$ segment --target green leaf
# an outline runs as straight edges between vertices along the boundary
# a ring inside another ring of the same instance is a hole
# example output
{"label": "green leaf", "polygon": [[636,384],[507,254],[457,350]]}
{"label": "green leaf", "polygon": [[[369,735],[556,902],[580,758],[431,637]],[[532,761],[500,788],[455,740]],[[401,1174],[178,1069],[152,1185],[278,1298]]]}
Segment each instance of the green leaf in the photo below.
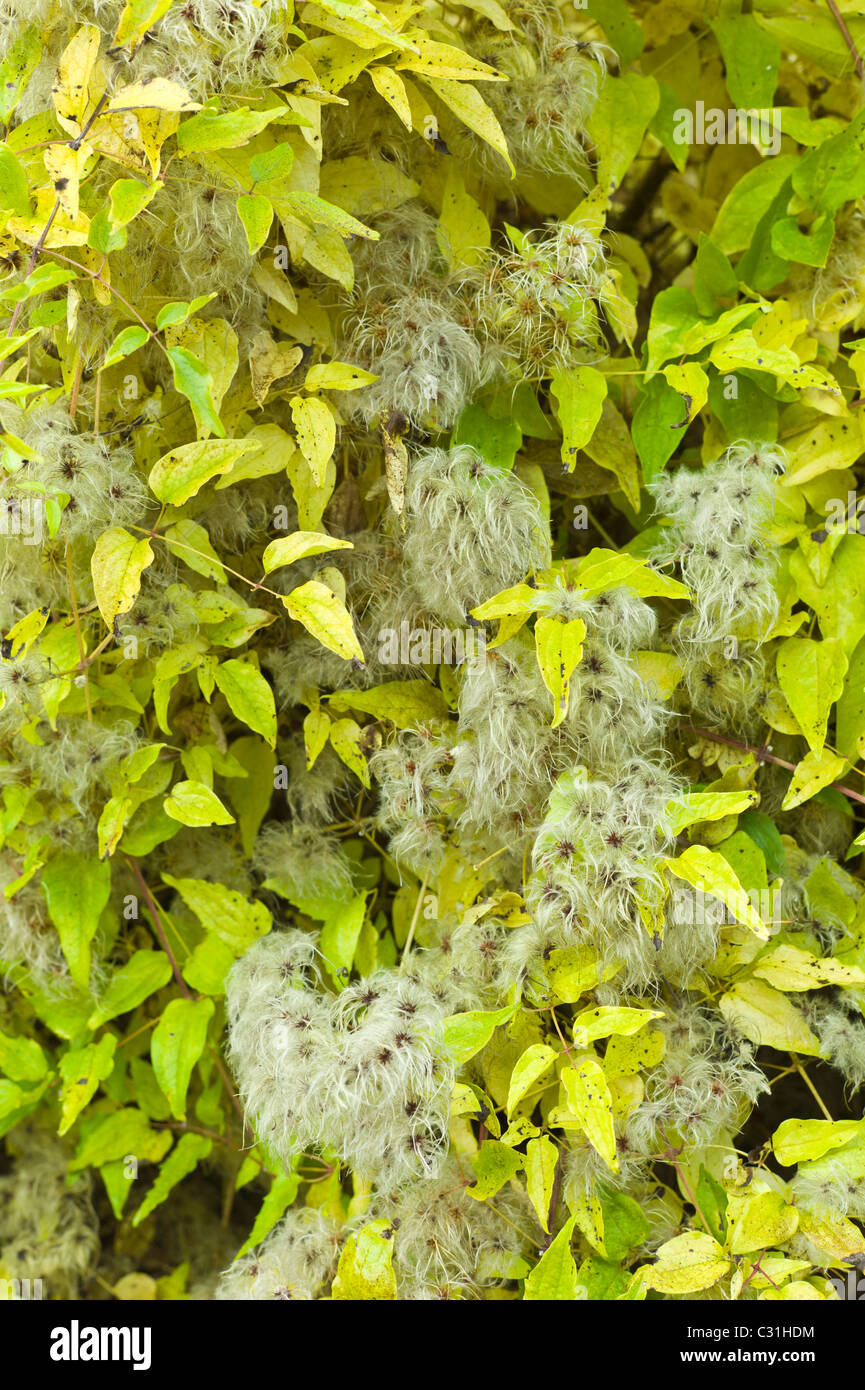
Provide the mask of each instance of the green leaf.
{"label": "green leaf", "polygon": [[234,955],[227,945],[216,936],[211,935],[198,943],[184,964],[181,972],[185,980],[196,992],[210,996],[219,996],[224,994],[226,977],[234,962]]}
{"label": "green leaf", "polygon": [[186,1133],[181,1136],[175,1149],[161,1164],[159,1174],[132,1219],[132,1226],[136,1227],[158,1206],[164,1202],[174,1187],[194,1170],[199,1162],[208,1157],[213,1147],[212,1140],[196,1133]]}
{"label": "green leaf", "polygon": [[224,439],[226,431],[217,414],[212,394],[214,384],[212,374],[198,358],[186,348],[179,346],[167,347],[167,355],[172,364],[175,389],[185,396],[190,402],[201,434],[212,434]]}
{"label": "green leaf", "polygon": [[588,0],[584,7],[587,14],[601,25],[608,41],[618,55],[620,71],[626,70],[639,56],[645,47],[646,41],[642,30],[631,14],[625,0]]}
{"label": "green leaf", "polygon": [[95,934],[101,915],[109,900],[111,887],[111,866],[79,851],[66,849],[61,851],[42,869],[41,884],[51,918],[59,933],[62,948],[73,980],[85,991],[89,988],[90,962],[90,944]]}
{"label": "green leaf", "polygon": [[639,393],[632,423],[632,438],[642,465],[644,482],[648,485],[663,468],[677,448],[689,423],[683,399],[661,376],[654,376]]}
{"label": "green leaf", "polygon": [[596,147],[598,155],[597,184],[608,197],[612,197],[638,153],[648,126],[658,108],[660,97],[658,82],[652,77],[628,72],[617,77],[607,74],[587,124],[588,132]]}
{"label": "green leaf", "polygon": [[516,1003],[493,1011],[472,1011],[450,1016],[444,1020],[444,1047],[457,1065],[461,1066],[482,1049],[491,1038],[496,1028],[513,1017],[517,1007]]}
{"label": "green leaf", "polygon": [[61,1099],[62,1114],[58,1134],[63,1135],[71,1128],[78,1116],[93,1096],[100,1082],[108,1077],[113,1069],[117,1039],[113,1034],[105,1033],[99,1042],[68,1051],[61,1060],[59,1069],[62,1082]]}
{"label": "green leaf", "polygon": [[260,937],[271,929],[272,921],[270,912],[263,903],[247,900],[239,893],[220,884],[193,878],[177,879],[163,873],[163,879],[178,892],[185,903],[196,916],[206,931],[212,932],[227,944],[237,956],[241,955]]}
{"label": "green leaf", "polygon": [[17,157],[5,142],[0,142],[0,207],[29,221],[33,215],[27,177]]}
{"label": "green leaf", "polygon": [[102,363],[103,370],[114,365],[119,361],[133,353],[145,343],[150,335],[144,326],[132,325],[120,331],[108,349]]}
{"label": "green leaf", "polygon": [[829,637],[820,642],[811,638],[791,637],[782,644],[777,653],[777,671],[779,683],[790,708],[798,721],[811,751],[818,754],[823,750],[831,707],[842,693],[848,662],[840,639]]}
{"label": "green leaf", "polygon": [[287,1175],[275,1177],[257,1215],[250,1235],[237,1253],[234,1259],[239,1259],[250,1250],[259,1245],[282,1217],[297,1195],[300,1179],[298,1173],[291,1173]]}
{"label": "green leaf", "polygon": [[552,373],[550,392],[556,404],[556,413],[562,429],[562,460],[570,473],[575,469],[578,451],[589,442],[600,420],[608,388],[606,376],[593,367],[586,366]]}
{"label": "green leaf", "polygon": [[154,1130],[141,1110],[135,1107],[126,1107],[98,1120],[80,1141],[76,1154],[69,1164],[69,1172],[74,1173],[92,1166],[100,1166],[111,1161],[124,1159],[133,1154],[139,1161],[158,1162],[166,1153],[173,1143],[171,1132]]}
{"label": "green leaf", "polygon": [[0,1072],[13,1081],[32,1083],[41,1081],[48,1071],[48,1061],[42,1048],[35,1040],[21,1036],[13,1036],[0,1032]]}
{"label": "green leaf", "polygon": [[346,984],[353,965],[355,953],[366,913],[367,894],[359,894],[337,908],[336,912],[326,919],[322,928],[320,940],[321,953],[330,974],[339,989]]}
{"label": "green leaf", "polygon": [[277,720],[273,690],[267,681],[251,663],[236,659],[231,659],[218,665],[214,673],[216,686],[224,696],[233,715],[249,728],[263,737],[270,747],[274,747],[276,742]]}
{"label": "green leaf", "polygon": [[460,445],[471,446],[481,453],[487,463],[508,470],[512,469],[516,456],[522,445],[523,435],[521,429],[508,418],[494,419],[481,405],[471,404],[463,409],[454,428],[451,439],[451,448]]}
{"label": "green leaf", "polygon": [[161,951],[143,949],[135,951],[128,961],[111,975],[108,983],[88,1021],[88,1026],[94,1029],[118,1015],[130,1012],[152,994],[166,985],[172,976],[171,964],[166,954]]}
{"label": "green leaf", "polygon": [[27,26],[10,46],[0,67],[0,119],[6,125],[19,102],[30,77],[42,56],[43,49],[38,30],[35,26]]}
{"label": "green leaf", "polygon": [[207,1029],[215,1008],[213,1000],[206,998],[196,1001],[185,999],[174,999],[166,1006],[153,1034],[151,1042],[151,1060],[158,1083],[170,1103],[172,1115],[181,1121],[186,1119],[186,1097],[193,1068],[200,1057],[206,1045]]}
{"label": "green leaf", "polygon": [[262,194],[240,194],[237,199],[236,207],[239,218],[246,234],[250,255],[256,255],[266,241],[273,220],[274,210],[271,201]]}
{"label": "green leaf", "polygon": [[570,1246],[571,1238],[575,1223],[575,1217],[571,1215],[525,1280],[523,1298],[527,1301],[574,1301],[577,1296],[577,1270]]}
{"label": "green leaf", "polygon": [[178,151],[184,155],[209,151],[219,151],[236,148],[246,144],[269,124],[283,114],[283,108],[279,107],[257,112],[241,106],[235,110],[221,114],[207,110],[199,113],[182,123],[177,133]]}
{"label": "green leaf", "polygon": [[378,720],[389,720],[402,730],[433,720],[446,718],[448,713],[447,703],[441,690],[424,679],[405,681],[393,681],[362,691],[334,692],[328,703],[330,709],[336,711],[353,709],[371,715]]}
{"label": "green leaf", "polygon": [[473,1156],[472,1162],[475,1178],[466,1188],[467,1193],[477,1201],[483,1201],[493,1196],[518,1172],[523,1169],[523,1160],[521,1155],[515,1153],[513,1149],[496,1140],[482,1140],[477,1154]]}
{"label": "green leaf", "polygon": [[290,143],[282,143],[267,151],[253,156],[249,163],[249,174],[254,183],[264,182],[277,179],[283,180],[290,172],[294,161],[294,150]]}
{"label": "green leaf", "polygon": [[720,46],[725,68],[727,89],[735,106],[747,110],[770,107],[777,86],[780,55],[778,40],[763,28],[751,13],[742,13],[725,18],[717,18],[710,23]]}
{"label": "green leaf", "polygon": [[265,549],[262,559],[264,573],[268,574],[281,567],[324,552],[349,548],[353,548],[352,542],[331,537],[321,532],[298,531],[269,543]]}

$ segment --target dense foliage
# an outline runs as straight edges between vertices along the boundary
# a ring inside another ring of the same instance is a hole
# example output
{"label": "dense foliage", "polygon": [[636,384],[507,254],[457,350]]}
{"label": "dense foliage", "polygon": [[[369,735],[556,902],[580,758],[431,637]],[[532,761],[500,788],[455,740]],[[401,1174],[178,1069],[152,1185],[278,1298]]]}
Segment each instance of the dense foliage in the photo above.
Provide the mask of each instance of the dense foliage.
{"label": "dense foliage", "polygon": [[865,5],[807,0],[419,0],[0,0],[0,342],[0,1278],[11,1297],[38,1278],[48,1297],[432,1299],[836,1299],[865,1263],[865,883],[865,541],[857,491],[865,445],[865,108]]}

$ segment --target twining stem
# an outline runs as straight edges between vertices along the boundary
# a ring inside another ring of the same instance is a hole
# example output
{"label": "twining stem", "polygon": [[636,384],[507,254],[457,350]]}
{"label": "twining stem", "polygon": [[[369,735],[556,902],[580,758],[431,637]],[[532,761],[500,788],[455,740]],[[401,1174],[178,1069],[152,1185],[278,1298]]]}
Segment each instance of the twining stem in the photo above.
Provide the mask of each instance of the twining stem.
{"label": "twining stem", "polygon": [[865,67],[854,40],[838,7],[834,0],[827,0],[828,7],[851,54],[859,79],[865,82]]}
{"label": "twining stem", "polygon": [[[682,725],[685,731],[721,744],[753,754],[759,762],[768,762],[782,767],[792,772],[796,771],[796,764],[772,755],[764,748],[760,748],[734,740],[724,735],[715,732],[689,725]],[[861,804],[865,804],[865,796],[837,783],[831,783],[831,787],[849,798]]]}
{"label": "twining stem", "polygon": [[156,933],[171,965],[175,979],[184,997],[188,1000],[192,1000],[193,996],[181,974],[178,964],[168,941],[162,922],[159,910],[144,879],[136,860],[127,854],[126,860],[140,888],[143,897],[151,916]]}

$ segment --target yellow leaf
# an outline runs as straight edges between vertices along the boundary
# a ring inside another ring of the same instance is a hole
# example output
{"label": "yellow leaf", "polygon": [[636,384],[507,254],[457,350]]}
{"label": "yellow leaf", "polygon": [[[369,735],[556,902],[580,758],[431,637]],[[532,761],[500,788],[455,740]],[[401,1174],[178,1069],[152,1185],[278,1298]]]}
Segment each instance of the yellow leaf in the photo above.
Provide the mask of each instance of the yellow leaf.
{"label": "yellow leaf", "polygon": [[410,36],[417,50],[416,54],[400,58],[395,65],[396,70],[405,69],[417,74],[460,81],[470,80],[505,81],[506,77],[487,64],[476,59],[461,49],[431,40],[421,30],[412,30]]}
{"label": "yellow leaf", "polygon": [[663,700],[670,697],[681,680],[684,673],[681,661],[671,653],[648,651],[636,651],[633,656],[639,678],[648,686],[654,689]]}
{"label": "yellow leaf", "polygon": [[230,825],[235,823],[234,818],[227,810],[219,798],[205,783],[195,780],[177,782],[163,802],[164,810],[170,818],[190,827],[204,827],[212,825]]}
{"label": "yellow leaf", "polygon": [[728,1245],[732,1254],[739,1255],[782,1245],[795,1233],[799,1222],[798,1212],[778,1192],[769,1191],[746,1196],[742,1198],[734,1194],[729,1197],[728,1218],[733,1222]]}
{"label": "yellow leaf", "polygon": [[105,108],[107,112],[141,111],[147,109],[171,113],[197,111],[202,109],[201,104],[193,100],[188,91],[178,83],[160,76],[154,76],[134,83],[119,87]]}
{"label": "yellow leaf", "polygon": [[97,541],[91,560],[91,570],[95,597],[101,614],[107,626],[112,630],[115,619],[131,609],[139,592],[142,572],[153,562],[154,556],[149,540],[145,538],[137,540],[122,528],[114,527],[103,533]]}
{"label": "yellow leaf", "polygon": [[806,428],[798,431],[785,440],[785,446],[790,462],[785,484],[789,486],[802,483],[827,472],[849,467],[857,461],[865,448],[862,420],[858,412],[852,416],[840,417],[823,416],[815,420]]}
{"label": "yellow leaf", "polygon": [[263,405],[273,381],[290,376],[302,360],[304,351],[300,346],[276,341],[270,337],[266,330],[262,329],[255,334],[249,356],[249,363],[252,391],[258,406]]}
{"label": "yellow leaf", "polygon": [[333,538],[322,533],[300,531],[271,542],[265,549],[262,560],[265,575],[283,566],[294,563],[301,559],[328,551],[354,547],[352,542]]}
{"label": "yellow leaf", "polygon": [[586,626],[582,618],[563,622],[555,618],[540,617],[535,624],[536,655],[543,680],[554,700],[554,714],[551,727],[557,727],[567,714],[569,697],[569,680],[582,654]]}
{"label": "yellow leaf", "polygon": [[330,650],[347,660],[353,659],[363,664],[363,653],[356,636],[349,613],[334,591],[326,585],[313,579],[298,587],[282,600],[290,617],[304,625],[314,638]]}
{"label": "yellow leaf", "polygon": [[332,361],[315,365],[308,370],[304,384],[304,389],[314,392],[326,389],[340,391],[353,391],[364,387],[378,380],[378,377],[363,369],[343,362]]}
{"label": "yellow leaf", "polygon": [[353,719],[343,718],[331,724],[329,732],[331,746],[343,762],[357,775],[364,787],[369,788],[371,784],[367,762],[361,744],[362,729]]}
{"label": "yellow leaf", "polygon": [[336,426],[334,417],[328,403],[316,397],[294,396],[290,403],[299,449],[308,463],[316,486],[321,486],[324,480],[326,466],[333,453],[336,440]]}
{"label": "yellow leaf", "polygon": [[679,365],[673,363],[663,368],[663,374],[671,387],[683,397],[683,419],[690,421],[694,419],[706,403],[708,398],[709,380],[705,369],[696,362],[689,362]]}
{"label": "yellow leaf", "polygon": [[464,124],[501,155],[511,172],[512,177],[516,177],[516,171],[509,154],[505,137],[497,118],[492,110],[471,84],[444,78],[424,76],[418,75]]}
{"label": "yellow leaf", "polygon": [[722,1247],[710,1235],[699,1232],[687,1232],[666,1242],[657,1250],[657,1262],[650,1266],[642,1266],[639,1271],[646,1286],[661,1293],[674,1294],[689,1294],[713,1287],[730,1269],[730,1261],[725,1258]]}
{"label": "yellow leaf", "polygon": [[811,752],[820,755],[823,750],[831,707],[842,693],[848,662],[842,641],[834,636],[820,641],[811,638],[789,637],[778,648],[776,663],[779,684],[791,710],[798,721]]}
{"label": "yellow leaf", "polygon": [[389,1220],[379,1219],[369,1223],[347,1238],[332,1286],[332,1297],[336,1300],[367,1301],[393,1301],[397,1296],[396,1281],[392,1266],[394,1249],[393,1232]]}
{"label": "yellow leaf", "polygon": [[617,1158],[616,1141],[613,1123],[612,1097],[600,1063],[594,1058],[588,1057],[562,1072],[562,1080],[569,1106],[590,1143],[613,1172],[617,1172],[619,1167]]}
{"label": "yellow leaf", "polygon": [[809,752],[796,768],[782,804],[782,810],[790,810],[811,798],[818,792],[835,781],[843,772],[847,765],[847,759],[825,749],[820,753]]}
{"label": "yellow leaf", "polygon": [[755,1044],[817,1057],[820,1051],[819,1041],[808,1026],[802,1014],[784,994],[759,979],[749,979],[737,983],[720,998],[719,1007],[721,1014],[742,1035]]}
{"label": "yellow leaf", "polygon": [[789,1119],[781,1123],[772,1136],[772,1147],[778,1162],[788,1168],[800,1163],[818,1159],[838,1148],[865,1132],[865,1121],[850,1120],[838,1121]]}
{"label": "yellow leaf", "polygon": [[525,1165],[527,1192],[543,1230],[549,1232],[548,1218],[558,1151],[556,1145],[547,1135],[529,1141],[526,1151]]}
{"label": "yellow leaf", "polygon": [[77,135],[92,99],[97,98],[103,87],[97,83],[99,91],[91,90],[91,81],[97,61],[101,35],[99,27],[86,23],[77,31],[61,56],[52,90],[52,96],[59,123],[70,134]]}
{"label": "yellow leaf", "polygon": [[865,984],[865,973],[856,966],[847,966],[832,957],[820,958],[805,950],[791,945],[779,944],[762,956],[753,968],[753,974],[785,992],[800,992],[831,985],[851,987]]}
{"label": "yellow leaf", "polygon": [[404,82],[392,68],[381,66],[375,66],[367,69],[370,78],[376,90],[392,108],[408,131],[412,130],[412,114]]}
{"label": "yellow leaf", "polygon": [[769,930],[753,907],[735,872],[723,856],[701,845],[692,845],[676,859],[665,858],[663,862],[669,872],[700,890],[724,902],[737,921],[748,927],[761,939],[768,939]]}

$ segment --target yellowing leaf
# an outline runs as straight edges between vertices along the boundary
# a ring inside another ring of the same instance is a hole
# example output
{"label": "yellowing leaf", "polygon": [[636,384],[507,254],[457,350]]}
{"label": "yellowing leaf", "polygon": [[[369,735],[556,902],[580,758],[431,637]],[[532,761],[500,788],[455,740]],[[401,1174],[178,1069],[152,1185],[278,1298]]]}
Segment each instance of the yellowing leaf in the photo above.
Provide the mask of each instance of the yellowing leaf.
{"label": "yellowing leaf", "polygon": [[265,574],[302,559],[328,551],[353,547],[352,542],[333,538],[322,533],[301,531],[278,539],[268,544],[263,555],[263,566]]}
{"label": "yellowing leaf", "polygon": [[168,816],[186,826],[197,827],[234,824],[234,818],[227,810],[216,794],[203,782],[196,780],[187,780],[176,783],[168,797],[164,801],[164,810]]}
{"label": "yellowing leaf", "polygon": [[577,463],[577,453],[590,441],[601,418],[608,387],[607,378],[592,366],[579,366],[567,371],[557,371],[553,373],[550,384],[550,391],[554,401],[563,436],[561,452],[562,461],[572,473]]}
{"label": "yellowing leaf", "polygon": [[612,1035],[630,1036],[644,1028],[647,1023],[664,1015],[661,1011],[620,1006],[598,1006],[581,1012],[574,1020],[573,1029],[574,1041],[578,1047],[589,1047],[595,1040]]}
{"label": "yellowing leaf", "polygon": [[331,723],[329,730],[330,743],[339,757],[358,777],[364,787],[369,788],[371,786],[368,766],[361,742],[363,732],[354,719],[344,718]]}
{"label": "yellowing leaf", "polygon": [[336,440],[336,425],[332,411],[327,402],[315,397],[294,396],[290,403],[298,446],[310,466],[314,483],[319,486],[323,483],[325,466],[333,454]]}
{"label": "yellowing leaf", "polygon": [[118,24],[112,44],[113,48],[122,45],[127,47],[133,52],[149,29],[164,15],[171,6],[172,0],[126,0]]}
{"label": "yellowing leaf", "polygon": [[510,1080],[507,1099],[506,1112],[510,1119],[518,1103],[534,1084],[553,1064],[558,1054],[549,1046],[540,1043],[530,1045],[521,1055],[514,1067]]}
{"label": "yellowing leaf", "polygon": [[[188,91],[178,83],[160,76],[154,76],[118,88],[105,108],[109,112],[141,111],[148,108],[167,113],[196,111],[201,109],[201,104],[193,100]],[[139,122],[139,133],[144,138],[145,132]],[[159,123],[153,123],[152,128],[156,132]],[[145,146],[149,143],[145,138]]]}
{"label": "yellowing leaf", "polygon": [[692,845],[676,859],[665,858],[663,862],[669,872],[700,890],[724,902],[737,921],[748,927],[761,939],[767,939],[769,934],[768,928],[751,904],[747,894],[734,870],[723,856],[701,845]]}
{"label": "yellowing leaf", "polygon": [[98,26],[86,23],[76,33],[61,55],[54,84],[52,88],[52,96],[58,120],[64,129],[74,136],[78,134],[92,97],[91,83],[98,56],[101,35]]}
{"label": "yellowing leaf", "polygon": [[497,118],[492,110],[472,85],[446,78],[418,75],[457,117],[462,122],[500,155],[510,170],[512,177],[516,177],[516,171],[510,156],[504,134]]}
{"label": "yellowing leaf", "polygon": [[529,1140],[527,1145],[525,1164],[527,1192],[543,1230],[549,1232],[549,1213],[558,1152],[556,1144],[546,1135]]}
{"label": "yellowing leaf", "polygon": [[299,622],[325,647],[347,660],[356,660],[363,663],[363,653],[355,634],[350,615],[342,602],[331,588],[317,580],[311,580],[295,589],[282,600],[290,617]]}
{"label": "yellowing leaf", "polygon": [[387,1219],[379,1219],[366,1224],[355,1234],[349,1234],[342,1252],[332,1288],[333,1300],[368,1301],[391,1301],[397,1298],[397,1289],[393,1266],[394,1241],[392,1227]]}
{"label": "yellowing leaf", "polygon": [[325,389],[340,391],[354,391],[379,380],[376,376],[358,367],[338,361],[315,364],[307,373],[303,387],[309,391],[317,391]]}
{"label": "yellowing leaf", "polygon": [[153,562],[154,556],[149,540],[145,538],[137,540],[121,527],[113,527],[103,533],[96,543],[91,559],[91,571],[95,597],[101,614],[107,626],[111,629],[117,617],[130,611],[139,592],[142,572]]}
{"label": "yellowing leaf", "polygon": [[824,748],[820,754],[809,752],[797,766],[794,773],[782,804],[782,810],[790,810],[808,800],[818,792],[838,779],[847,767],[847,759]]}
{"label": "yellowing leaf", "polygon": [[685,828],[698,822],[718,820],[754,807],[759,800],[759,794],[754,791],[736,792],[686,792],[678,800],[668,802],[666,812],[670,833],[677,835]]}
{"label": "yellowing leaf", "polygon": [[328,741],[331,721],[325,712],[320,709],[309,711],[303,722],[303,728],[307,770],[311,770],[321,752]]}
{"label": "yellowing leaf", "polygon": [[784,1166],[791,1167],[799,1163],[820,1158],[865,1132],[865,1121],[848,1120],[838,1121],[789,1119],[781,1123],[772,1136],[772,1147],[778,1162]]}
{"label": "yellowing leaf", "polygon": [[732,1223],[729,1241],[730,1252],[735,1256],[782,1245],[790,1239],[797,1229],[799,1220],[798,1213],[779,1192],[769,1192],[750,1194],[741,1199],[736,1195],[731,1196],[728,1210]]}
{"label": "yellowing leaf", "polygon": [[377,92],[388,102],[408,131],[412,130],[412,114],[404,82],[392,68],[384,66],[374,66],[367,69],[368,74]]}
{"label": "yellowing leaf", "polygon": [[435,231],[438,246],[451,268],[476,265],[483,259],[484,252],[490,245],[491,233],[489,223],[476,200],[467,191],[457,163],[451,160],[443,193],[441,214]]}
{"label": "yellowing leaf", "polygon": [[191,498],[208,482],[227,471],[238,458],[261,446],[253,439],[218,439],[201,441],[180,446],[163,455],[154,465],[149,478],[151,490],[160,501],[179,507]]}
{"label": "yellowing leaf", "polygon": [[577,1268],[569,1246],[576,1218],[571,1215],[525,1280],[524,1295],[525,1301],[574,1301],[577,1295]]}
{"label": "yellowing leaf", "polygon": [[679,1295],[697,1292],[715,1285],[729,1270],[730,1262],[725,1256],[722,1248],[714,1238],[701,1232],[687,1232],[664,1243],[657,1251],[657,1262],[650,1266],[642,1266],[639,1271],[645,1286],[661,1293]]}
{"label": "yellowing leaf", "polygon": [[817,957],[810,952],[788,944],[778,944],[765,954],[761,956],[753,968],[753,974],[785,992],[799,992],[831,985],[851,987],[865,984],[865,973],[857,967],[845,965],[832,957]]}
{"label": "yellowing leaf", "polygon": [[570,1108],[590,1143],[614,1173],[619,1169],[613,1120],[612,1097],[600,1063],[594,1058],[586,1057],[575,1065],[564,1070],[561,1078]]}
{"label": "yellowing leaf", "polygon": [[791,1051],[818,1057],[820,1050],[819,1042],[807,1024],[802,1014],[784,994],[759,979],[748,979],[737,983],[719,999],[719,1008],[724,1018],[741,1034],[756,1045],[772,1047],[780,1051]]}
{"label": "yellowing leaf", "polygon": [[555,728],[563,722],[568,710],[570,678],[582,655],[586,626],[582,618],[563,622],[555,618],[539,617],[535,626],[535,640],[537,660],[544,683],[553,697],[554,711],[551,727]]}
{"label": "yellowing leaf", "polygon": [[818,755],[823,752],[829,715],[832,706],[842,693],[848,662],[841,639],[830,636],[821,641],[810,638],[790,637],[783,642],[777,653],[777,671],[780,687],[807,740],[811,752]]}
{"label": "yellowing leaf", "polygon": [[113,1068],[117,1039],[112,1033],[105,1033],[97,1043],[71,1050],[62,1057],[59,1068],[62,1084],[60,1099],[61,1105],[61,1119],[58,1134],[65,1134],[72,1126],[80,1113],[95,1093],[100,1082],[109,1076]]}

